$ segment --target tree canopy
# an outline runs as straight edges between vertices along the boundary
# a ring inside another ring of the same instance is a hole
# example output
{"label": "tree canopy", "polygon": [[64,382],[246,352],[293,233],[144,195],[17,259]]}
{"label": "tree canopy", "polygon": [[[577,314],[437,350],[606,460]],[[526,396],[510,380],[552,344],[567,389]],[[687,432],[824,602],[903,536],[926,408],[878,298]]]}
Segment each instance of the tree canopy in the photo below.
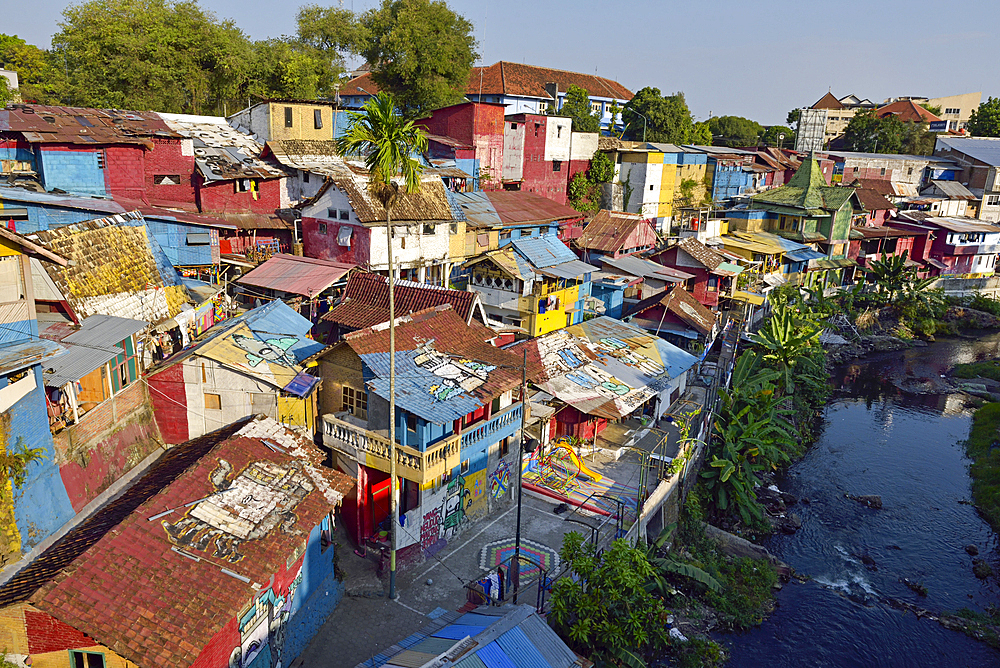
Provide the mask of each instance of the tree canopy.
{"label": "tree canopy", "polygon": [[977,109],[972,112],[971,116],[966,128],[972,136],[989,137],[1000,137],[1000,98],[993,98],[991,95],[986,102],[982,102]]}
{"label": "tree canopy", "polygon": [[[772,146],[777,146],[790,148],[794,147],[795,141],[795,133],[791,128],[783,126],[769,126],[760,139],[765,145]],[[780,140],[779,135],[785,135]]]}
{"label": "tree canopy", "polygon": [[592,111],[588,92],[584,89],[574,85],[570,85],[567,91],[561,108],[557,110],[553,107],[549,108],[548,115],[568,117],[572,120],[572,132],[600,132],[600,115]]}
{"label": "tree canopy", "polygon": [[663,96],[658,88],[646,87],[638,91],[635,95],[623,108],[622,118],[626,128],[625,135],[634,140],[642,140],[645,131],[645,141],[683,144],[691,143],[694,136],[694,121],[682,92],[667,96]]}
{"label": "tree canopy", "polygon": [[874,110],[862,110],[855,114],[848,124],[845,131],[845,149],[851,151],[877,153],[899,153],[902,147],[904,131],[904,125],[896,115],[889,115],[884,118],[879,119]]}
{"label": "tree canopy", "polygon": [[372,78],[381,89],[392,93],[404,114],[411,117],[417,117],[437,108],[461,102],[469,79],[469,71],[477,56],[472,23],[453,11],[441,0],[383,0],[381,7],[365,13],[359,20],[363,31],[360,53],[372,66]]}
{"label": "tree canopy", "polygon": [[756,146],[765,130],[759,123],[746,118],[735,116],[722,116],[709,118],[709,127],[713,140],[713,145],[735,147]]}

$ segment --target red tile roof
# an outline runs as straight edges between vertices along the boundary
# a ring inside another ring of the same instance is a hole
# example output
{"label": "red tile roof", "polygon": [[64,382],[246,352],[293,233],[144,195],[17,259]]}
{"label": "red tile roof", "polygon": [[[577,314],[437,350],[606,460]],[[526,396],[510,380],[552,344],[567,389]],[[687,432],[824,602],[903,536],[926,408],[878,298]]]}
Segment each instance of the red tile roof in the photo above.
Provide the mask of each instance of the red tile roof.
{"label": "red tile roof", "polygon": [[651,223],[638,214],[622,212],[613,212],[601,209],[584,228],[582,235],[576,242],[580,248],[610,252],[617,252],[629,237],[640,225],[645,224],[652,227]]}
{"label": "red tile roof", "polygon": [[895,197],[896,193],[890,180],[882,179],[860,178],[855,178],[853,182],[847,185],[854,187],[873,191],[885,197]]}
{"label": "red tile roof", "polygon": [[681,286],[675,286],[669,290],[665,290],[639,302],[626,315],[635,315],[640,314],[658,305],[662,306],[675,315],[682,321],[689,325],[704,335],[710,333],[716,320],[716,314],[703,305]]}
{"label": "red tile roof", "polygon": [[925,122],[929,123],[941,120],[940,118],[911,100],[900,100],[877,109],[875,113],[880,118],[884,118],[889,115],[896,115],[902,122]]}
{"label": "red tile roof", "polygon": [[[388,279],[377,274],[365,272],[357,272],[349,277],[341,302],[330,311],[322,316],[322,320],[338,324],[353,329],[360,329],[388,322]],[[476,293],[431,286],[405,281],[397,281],[394,285],[394,306],[397,317],[445,304],[450,304],[458,316],[467,324],[471,319]]]}
{"label": "red tile roof", "polygon": [[375,95],[380,91],[372,78],[370,71],[352,79],[346,82],[339,90],[339,97]]}
{"label": "red tile roof", "polygon": [[506,95],[535,97],[552,99],[545,87],[545,83],[557,83],[559,92],[565,92],[572,85],[583,88],[592,97],[599,97],[629,100],[633,97],[633,93],[616,81],[595,75],[502,61],[489,66],[472,68],[466,93],[478,95],[481,91],[483,95]]}
{"label": "red tile roof", "polygon": [[496,211],[503,224],[525,223],[562,220],[577,218],[582,218],[584,215],[567,206],[533,193],[525,191],[492,191],[485,193]]}
{"label": "red tile roof", "polygon": [[[397,319],[395,330],[396,351],[412,351],[433,340],[435,351],[499,366],[489,376],[487,382],[472,391],[476,396],[488,400],[507,390],[519,385],[521,380],[522,355],[494,347],[488,341],[496,336],[495,332],[477,323],[466,324],[449,304],[443,305],[417,312],[403,320]],[[343,339],[357,355],[387,353],[389,349],[389,330],[387,326],[376,326],[347,334]]]}
{"label": "red tile roof", "polygon": [[[28,599],[37,607],[139,665],[190,665],[218,631],[252,601],[258,587],[288,569],[288,559],[300,549],[305,535],[323,519],[355,483],[348,476],[319,465],[324,455],[309,442],[268,419],[245,420],[167,451],[133,487],[61,539],[0,588],[0,602],[7,603]],[[224,495],[206,506],[204,498],[230,486],[247,470],[277,475],[294,490],[279,492],[276,486],[254,480],[265,493],[273,493],[284,511],[294,511],[294,522],[286,516],[272,522],[273,508],[261,520],[245,519]],[[192,531],[201,525],[204,548],[168,529],[185,519]],[[218,515],[213,521],[223,527],[215,538],[204,532],[215,526],[198,518],[210,509]],[[264,443],[265,439],[279,446],[278,452]],[[223,567],[249,582],[222,572]],[[149,519],[174,508],[161,519]]]}
{"label": "red tile roof", "polygon": [[819,100],[810,108],[817,109],[842,109],[846,106],[838,100],[830,91]]}

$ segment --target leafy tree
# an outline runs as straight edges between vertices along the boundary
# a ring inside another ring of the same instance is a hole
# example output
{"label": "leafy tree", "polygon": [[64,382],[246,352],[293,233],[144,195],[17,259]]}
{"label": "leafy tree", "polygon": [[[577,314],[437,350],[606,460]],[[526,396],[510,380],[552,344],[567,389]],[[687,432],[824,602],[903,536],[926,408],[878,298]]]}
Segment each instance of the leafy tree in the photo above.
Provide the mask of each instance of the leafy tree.
{"label": "leafy tree", "polygon": [[721,593],[723,589],[721,583],[705,570],[673,558],[664,550],[664,545],[671,537],[677,525],[673,523],[663,529],[654,541],[646,547],[646,559],[657,568],[645,586],[647,591],[654,592],[661,596],[669,593],[670,588],[665,578],[665,574],[674,574],[683,576],[704,585],[714,592]]}
{"label": "leafy tree", "polygon": [[758,123],[749,119],[735,116],[722,116],[709,118],[709,125],[714,145],[734,147],[749,146],[757,146],[760,136],[764,134],[764,128]]}
{"label": "leafy tree", "polygon": [[561,108],[557,110],[553,107],[549,108],[548,115],[567,117],[572,120],[572,131],[579,132],[600,132],[600,115],[592,111],[590,104],[589,94],[585,89],[571,84],[567,91]]}
{"label": "leafy tree", "polygon": [[661,600],[653,596],[645,587],[656,571],[642,550],[630,547],[623,539],[615,540],[609,549],[600,554],[592,543],[585,542],[579,533],[571,532],[564,536],[560,556],[575,577],[560,578],[552,589],[550,620],[555,630],[570,646],[598,663],[642,667],[670,644],[666,621],[668,612]]}
{"label": "leafy tree", "polygon": [[939,105],[932,105],[928,103],[923,103],[919,105],[934,115],[940,117],[942,112],[942,107]]}
{"label": "leafy tree", "polygon": [[0,68],[18,72],[19,88],[22,99],[29,100],[34,100],[41,97],[41,91],[37,88],[46,80],[49,67],[45,51],[28,43],[16,36],[0,34]]}
{"label": "leafy tree", "polygon": [[971,135],[983,137],[1000,137],[1000,98],[993,98],[991,95],[986,102],[981,103],[977,109],[972,112],[970,119],[967,125],[967,129]]}
{"label": "leafy tree", "polygon": [[296,18],[298,40],[303,44],[322,51],[328,58],[342,66],[346,54],[360,50],[365,41],[364,32],[356,17],[351,11],[337,7],[322,7],[317,4],[300,7]]}
{"label": "leafy tree", "polygon": [[472,23],[450,9],[443,0],[383,0],[381,7],[365,13],[360,21],[365,34],[361,53],[372,66],[372,78],[380,88],[393,94],[404,115],[414,118],[438,108],[463,101],[469,78],[469,71],[477,56]]}
{"label": "leafy tree", "polygon": [[796,125],[796,127],[801,115],[801,108],[795,108],[787,113],[786,118],[786,122],[789,126]]}
{"label": "leafy tree", "polygon": [[712,134],[708,120],[695,123],[693,127],[691,142],[693,145],[708,146],[712,144]]}
{"label": "leafy tree", "polygon": [[906,265],[908,250],[899,255],[890,255],[878,260],[872,261],[869,265],[867,276],[868,281],[874,283],[875,292],[884,295],[886,303],[891,303],[897,299],[911,279],[911,271]]}
{"label": "leafy tree", "polygon": [[17,101],[18,97],[18,93],[17,89],[12,88],[7,78],[0,76],[0,109],[11,102]]}
{"label": "leafy tree", "polygon": [[913,155],[933,155],[936,142],[936,134],[929,132],[927,123],[917,123],[909,121],[904,123],[901,147],[900,152],[904,154]]}
{"label": "leafy tree", "polygon": [[252,58],[247,37],[230,21],[218,21],[215,15],[202,9],[194,1],[154,0],[91,0],[79,5],[71,5],[63,12],[64,20],[53,39],[52,70],[62,69],[67,75],[60,80],[54,77],[47,85],[51,94],[67,104],[99,107],[153,109],[174,112],[200,113],[220,109],[225,100],[238,99],[241,85],[250,71]]}
{"label": "leafy tree", "polygon": [[242,90],[246,93],[267,97],[299,98],[306,99],[333,97],[335,90],[335,85],[342,70],[341,66],[330,60],[325,52],[292,39],[281,38],[255,42],[251,45],[253,69]]}
{"label": "leafy tree", "polygon": [[614,177],[614,162],[603,151],[596,151],[586,172],[579,172],[573,176],[568,185],[568,196],[571,206],[578,211],[585,212],[597,211],[600,207],[601,193],[599,184],[611,182]]}
{"label": "leafy tree", "polygon": [[591,160],[590,166],[588,170],[588,176],[593,183],[610,183],[614,177],[615,165],[607,153],[600,151],[596,151]]}
{"label": "leafy tree", "polygon": [[858,112],[850,121],[845,131],[845,142],[846,150],[862,152],[899,153],[901,149],[905,127],[896,115],[891,114],[883,118],[879,118],[874,110],[864,110]]}
{"label": "leafy tree", "polygon": [[[795,132],[788,127],[782,126],[770,126],[764,133],[761,139],[764,144],[770,146],[793,147],[795,143]],[[784,134],[784,138],[779,140],[778,135]]]}
{"label": "leafy tree", "polygon": [[[631,140],[642,140],[645,127],[645,141],[684,144],[690,143],[693,137],[694,125],[692,115],[686,103],[683,93],[679,92],[669,96],[662,96],[659,88],[645,87],[636,93],[623,109],[622,118],[626,126],[626,134]],[[644,125],[643,115],[647,119]]]}

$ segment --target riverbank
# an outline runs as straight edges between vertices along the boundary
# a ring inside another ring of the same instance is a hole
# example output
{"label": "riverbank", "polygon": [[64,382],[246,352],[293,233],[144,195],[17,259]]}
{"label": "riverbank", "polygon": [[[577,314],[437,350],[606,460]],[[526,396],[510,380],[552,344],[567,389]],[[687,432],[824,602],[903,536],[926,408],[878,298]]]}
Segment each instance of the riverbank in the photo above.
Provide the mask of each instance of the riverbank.
{"label": "riverbank", "polygon": [[977,409],[973,417],[972,427],[966,445],[967,454],[972,461],[970,468],[973,500],[976,507],[995,530],[1000,530],[1000,402],[990,402]]}

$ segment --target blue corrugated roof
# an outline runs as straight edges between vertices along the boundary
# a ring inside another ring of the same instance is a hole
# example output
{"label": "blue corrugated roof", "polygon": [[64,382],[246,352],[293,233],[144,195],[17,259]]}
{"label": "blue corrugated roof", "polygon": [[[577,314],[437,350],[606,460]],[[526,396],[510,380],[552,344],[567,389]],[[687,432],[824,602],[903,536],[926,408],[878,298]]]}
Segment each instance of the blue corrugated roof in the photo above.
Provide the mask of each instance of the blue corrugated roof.
{"label": "blue corrugated roof", "polygon": [[549,234],[544,236],[516,239],[512,240],[511,244],[516,251],[536,267],[543,268],[570,262],[578,261],[577,256],[555,235]]}
{"label": "blue corrugated roof", "polygon": [[473,626],[457,624],[452,624],[441,629],[432,634],[432,637],[439,638],[444,638],[460,640],[466,637],[474,637],[483,631],[487,627],[483,626]]}
{"label": "blue corrugated roof", "polygon": [[785,257],[796,262],[802,262],[814,259],[821,259],[826,258],[826,254],[810,249],[798,250],[785,253]]}
{"label": "blue corrugated roof", "polygon": [[488,626],[497,620],[497,616],[484,615],[473,612],[469,612],[464,614],[454,622],[460,624],[476,626]]}
{"label": "blue corrugated roof", "polygon": [[488,227],[499,226],[502,222],[494,206],[484,192],[469,192],[467,193],[451,193],[449,197],[461,210],[465,220],[478,227]]}
{"label": "blue corrugated roof", "polygon": [[291,334],[300,337],[300,341],[292,346],[289,350],[299,362],[316,353],[324,348],[323,344],[305,338],[311,330],[312,324],[309,320],[299,314],[281,300],[275,300],[248,312],[233,320],[245,322],[258,337],[264,339],[271,337]]}
{"label": "blue corrugated roof", "polygon": [[515,627],[497,638],[496,643],[517,668],[552,668],[539,651],[519,627]]}
{"label": "blue corrugated roof", "polygon": [[36,364],[48,358],[65,352],[64,348],[56,342],[43,339],[32,339],[11,343],[4,342],[0,347],[0,373],[7,373]]}
{"label": "blue corrugated roof", "polygon": [[492,642],[477,651],[475,654],[487,668],[517,668],[516,664],[511,661],[497,642]]}
{"label": "blue corrugated roof", "polygon": [[107,214],[125,213],[125,208],[113,200],[93,198],[77,195],[63,195],[41,192],[36,192],[14,187],[0,187],[0,201],[13,201],[31,203],[68,208],[79,209]]}

